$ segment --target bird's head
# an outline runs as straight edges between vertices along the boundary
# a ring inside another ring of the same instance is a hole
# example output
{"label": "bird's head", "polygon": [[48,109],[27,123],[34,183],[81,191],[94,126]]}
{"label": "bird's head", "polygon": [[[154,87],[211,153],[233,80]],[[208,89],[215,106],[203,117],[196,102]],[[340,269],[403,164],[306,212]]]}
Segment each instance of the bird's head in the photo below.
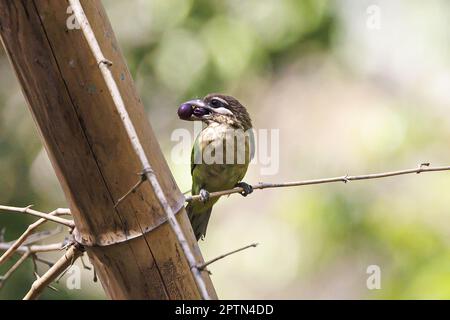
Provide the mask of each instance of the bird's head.
{"label": "bird's head", "polygon": [[184,103],[179,107],[178,112],[180,119],[190,121],[202,121],[208,124],[214,123],[226,124],[237,129],[242,129],[245,131],[252,128],[251,119],[245,107],[234,97],[220,94],[208,94],[204,99],[191,100]]}

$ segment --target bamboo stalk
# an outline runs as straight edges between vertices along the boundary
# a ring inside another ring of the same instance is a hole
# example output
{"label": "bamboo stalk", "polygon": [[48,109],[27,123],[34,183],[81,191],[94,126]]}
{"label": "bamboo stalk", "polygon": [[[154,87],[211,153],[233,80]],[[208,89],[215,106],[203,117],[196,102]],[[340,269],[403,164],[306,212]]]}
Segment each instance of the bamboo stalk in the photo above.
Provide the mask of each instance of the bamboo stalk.
{"label": "bamboo stalk", "polygon": [[[184,254],[186,247],[190,247],[196,266],[204,262],[184,209],[184,198],[173,178],[150,126],[128,69],[100,0],[86,0],[80,2],[106,63],[112,62],[112,66],[99,65],[82,30],[69,28],[67,22],[72,17],[67,12],[71,3],[66,0],[18,1],[0,0],[0,37],[21,85],[51,161],[67,199],[75,226],[73,234],[76,240],[84,246],[108,296],[113,299],[199,299],[206,296],[204,288],[212,299],[217,297],[209,275],[202,273],[201,280],[191,272],[192,261]],[[116,101],[101,70],[110,70],[130,120],[151,168],[160,188],[154,183],[146,183],[117,206],[117,202],[136,182],[136,172],[142,172],[143,166],[117,109]],[[186,242],[181,242],[173,228],[174,223],[180,226]],[[205,288],[199,287],[196,282],[204,282]],[[167,202],[162,202],[161,189]]]}

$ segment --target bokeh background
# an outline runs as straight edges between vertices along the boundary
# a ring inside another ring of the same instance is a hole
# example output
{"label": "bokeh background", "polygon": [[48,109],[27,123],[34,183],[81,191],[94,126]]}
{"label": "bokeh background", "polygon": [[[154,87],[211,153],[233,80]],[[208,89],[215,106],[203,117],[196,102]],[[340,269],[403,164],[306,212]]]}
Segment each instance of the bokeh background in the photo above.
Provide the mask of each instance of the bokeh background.
{"label": "bokeh background", "polygon": [[[176,143],[170,139],[172,132],[179,128],[193,129],[192,123],[181,122],[175,114],[180,102],[212,92],[224,92],[238,97],[248,108],[256,129],[279,129],[279,170],[276,175],[263,176],[258,164],[250,166],[246,182],[278,182],[350,174],[367,173],[414,167],[425,161],[437,166],[450,164],[450,97],[449,2],[445,0],[362,1],[280,0],[104,0],[105,5],[146,107],[148,116],[181,190],[190,190],[189,159],[183,164],[172,161],[171,152]],[[450,297],[450,176],[444,172],[351,183],[258,191],[245,199],[239,196],[221,199],[214,209],[206,240],[200,244],[206,260],[255,241],[261,245],[216,263],[209,268],[220,298],[417,299]],[[67,206],[15,77],[4,53],[0,50],[0,204],[23,206],[31,204],[44,211]],[[82,270],[81,290],[67,290],[64,277],[56,286],[59,292],[47,289],[43,299],[105,299],[101,286],[92,282],[92,271]],[[34,279],[31,260],[11,278],[0,291],[0,299],[22,298]],[[35,219],[1,212],[0,227],[6,229],[5,240],[15,239]],[[369,290],[366,285],[369,265],[379,265],[381,272],[381,290]],[[9,265],[0,267],[0,275],[5,272]],[[46,265],[39,265],[39,272],[45,272]]]}

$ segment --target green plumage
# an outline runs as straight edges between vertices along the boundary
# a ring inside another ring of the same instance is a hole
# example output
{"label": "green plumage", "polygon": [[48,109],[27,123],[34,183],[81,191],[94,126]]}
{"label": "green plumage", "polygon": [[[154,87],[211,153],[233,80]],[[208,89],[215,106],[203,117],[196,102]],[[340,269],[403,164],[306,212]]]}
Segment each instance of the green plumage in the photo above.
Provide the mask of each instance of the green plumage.
{"label": "green plumage", "polygon": [[[193,147],[191,159],[192,189],[192,194],[197,196],[202,188],[209,192],[213,192],[231,189],[237,185],[244,177],[251,159],[251,144],[252,140],[248,133],[243,141],[239,142],[232,133],[234,129],[227,124],[212,123],[205,128],[199,135],[196,140]],[[187,210],[195,235],[198,240],[206,235],[206,230],[213,206],[218,200],[218,198],[213,198],[204,203],[199,201],[192,203],[187,206]],[[227,152],[232,152],[234,157],[231,164],[227,158]],[[214,158],[213,162],[205,156],[205,152]],[[209,152],[214,149],[217,152]],[[216,154],[222,150],[222,154]]]}

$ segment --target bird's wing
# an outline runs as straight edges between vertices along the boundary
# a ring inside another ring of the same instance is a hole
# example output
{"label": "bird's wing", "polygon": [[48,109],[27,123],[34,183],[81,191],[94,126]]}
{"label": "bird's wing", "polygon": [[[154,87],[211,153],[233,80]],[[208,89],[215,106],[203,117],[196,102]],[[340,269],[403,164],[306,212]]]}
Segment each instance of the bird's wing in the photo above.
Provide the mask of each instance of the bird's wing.
{"label": "bird's wing", "polygon": [[197,164],[201,163],[202,159],[202,150],[212,141],[207,139],[202,139],[200,134],[196,139],[193,146],[191,153],[191,175],[193,175],[194,169],[195,169]]}
{"label": "bird's wing", "polygon": [[193,172],[196,166],[196,164],[194,160],[194,154],[195,146],[195,142],[191,152],[191,177],[193,174]]}

